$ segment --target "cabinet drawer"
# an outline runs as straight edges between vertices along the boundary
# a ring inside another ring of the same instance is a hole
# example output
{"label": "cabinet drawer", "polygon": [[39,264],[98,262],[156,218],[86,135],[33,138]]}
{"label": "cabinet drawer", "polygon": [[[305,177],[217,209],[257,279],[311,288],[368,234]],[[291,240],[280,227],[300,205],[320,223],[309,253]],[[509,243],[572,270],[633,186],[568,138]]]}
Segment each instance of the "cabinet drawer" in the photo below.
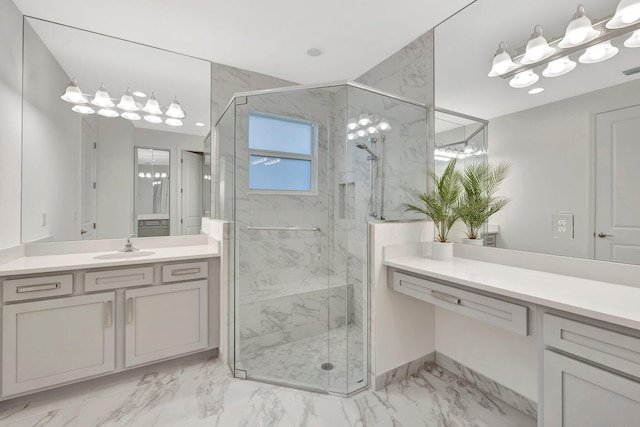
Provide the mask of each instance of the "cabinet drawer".
{"label": "cabinet drawer", "polygon": [[153,284],[153,266],[143,267],[91,272],[85,273],[85,292],[99,291],[134,286],[149,285]]}
{"label": "cabinet drawer", "polygon": [[208,278],[208,264],[205,260],[201,262],[194,262],[175,264],[164,265],[162,268],[163,282],[172,282]]}
{"label": "cabinet drawer", "polygon": [[393,276],[393,289],[402,293],[491,324],[524,336],[528,335],[527,307],[491,297],[486,296],[454,287],[394,271]]}
{"label": "cabinet drawer", "polygon": [[543,332],[545,345],[556,348],[634,376],[640,378],[640,338],[631,336],[599,327],[545,313],[543,317]]}
{"label": "cabinet drawer", "polygon": [[70,273],[65,275],[47,276],[31,278],[5,280],[3,284],[3,298],[4,302],[20,301],[33,299],[44,298],[67,295],[71,295],[73,290],[73,277]]}

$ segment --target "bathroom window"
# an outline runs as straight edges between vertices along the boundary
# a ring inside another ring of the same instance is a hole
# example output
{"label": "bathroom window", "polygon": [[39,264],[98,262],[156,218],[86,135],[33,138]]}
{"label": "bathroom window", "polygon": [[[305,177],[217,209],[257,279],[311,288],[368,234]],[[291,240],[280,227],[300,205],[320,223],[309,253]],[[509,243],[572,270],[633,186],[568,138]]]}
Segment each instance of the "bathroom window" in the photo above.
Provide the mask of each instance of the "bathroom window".
{"label": "bathroom window", "polygon": [[249,190],[272,192],[291,192],[314,193],[316,186],[315,180],[316,162],[316,123],[282,116],[253,112],[249,116]]}

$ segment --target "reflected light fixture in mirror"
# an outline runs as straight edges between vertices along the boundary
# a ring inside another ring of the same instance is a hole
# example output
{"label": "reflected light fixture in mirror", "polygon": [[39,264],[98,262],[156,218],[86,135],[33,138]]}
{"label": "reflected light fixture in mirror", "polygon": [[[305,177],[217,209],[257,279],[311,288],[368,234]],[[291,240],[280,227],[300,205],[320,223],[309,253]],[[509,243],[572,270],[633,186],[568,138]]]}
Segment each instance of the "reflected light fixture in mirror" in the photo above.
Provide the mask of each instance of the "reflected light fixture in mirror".
{"label": "reflected light fixture in mirror", "polygon": [[511,56],[507,53],[507,46],[505,42],[501,42],[499,45],[499,49],[496,52],[493,59],[492,67],[488,75],[490,77],[494,77],[502,75],[514,70],[517,66],[512,60]]}
{"label": "reflected light fixture in mirror", "polygon": [[61,99],[67,102],[77,104],[83,104],[88,102],[78,86],[75,78],[74,77],[65,90],[65,91],[61,97]]}
{"label": "reflected light fixture in mirror", "polygon": [[542,28],[540,25],[536,25],[526,47],[526,52],[524,56],[521,60],[521,64],[531,64],[547,58],[555,53],[556,49],[549,46],[547,41],[544,37]]}
{"label": "reflected light fixture in mirror", "polygon": [[633,32],[633,34],[624,42],[624,46],[630,48],[635,48],[640,47],[640,30],[637,30]]}
{"label": "reflected light fixture in mirror", "polygon": [[509,85],[514,88],[524,88],[530,86],[534,84],[539,80],[539,76],[531,70],[527,70],[520,73],[515,76],[510,80]]}
{"label": "reflected light fixture in mirror", "polygon": [[585,64],[589,64],[601,62],[611,58],[618,53],[619,49],[611,45],[611,41],[607,41],[590,47],[579,57],[579,62]]}
{"label": "reflected light fixture in mirror", "polygon": [[95,106],[105,108],[112,108],[116,106],[112,101],[105,87],[103,82],[100,87],[96,92],[93,99],[91,100],[91,104]]}
{"label": "reflected light fixture in mirror", "polygon": [[578,64],[568,58],[570,57],[566,56],[561,58],[554,60],[547,64],[547,67],[543,70],[542,75],[546,77],[555,77],[560,76],[566,74],[574,69]]}

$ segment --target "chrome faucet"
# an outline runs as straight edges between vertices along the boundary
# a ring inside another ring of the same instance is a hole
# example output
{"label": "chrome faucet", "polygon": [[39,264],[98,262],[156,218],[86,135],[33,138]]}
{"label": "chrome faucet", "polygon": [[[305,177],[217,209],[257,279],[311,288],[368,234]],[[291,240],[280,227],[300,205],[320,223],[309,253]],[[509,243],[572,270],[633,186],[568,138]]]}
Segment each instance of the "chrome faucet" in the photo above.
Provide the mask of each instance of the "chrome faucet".
{"label": "chrome faucet", "polygon": [[140,250],[134,246],[133,243],[132,239],[137,236],[133,233],[128,235],[126,239],[125,244],[121,252],[132,252]]}

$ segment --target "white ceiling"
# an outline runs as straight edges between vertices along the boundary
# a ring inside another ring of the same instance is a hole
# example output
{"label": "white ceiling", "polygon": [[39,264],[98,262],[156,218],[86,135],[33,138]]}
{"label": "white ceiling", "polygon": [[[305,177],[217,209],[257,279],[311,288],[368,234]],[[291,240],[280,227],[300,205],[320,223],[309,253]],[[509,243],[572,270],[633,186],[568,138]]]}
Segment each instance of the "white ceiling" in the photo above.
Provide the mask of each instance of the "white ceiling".
{"label": "white ceiling", "polygon": [[[631,49],[622,46],[626,37],[614,40],[612,44],[620,49],[618,55],[604,62],[589,65],[578,63],[576,69],[565,75],[553,78],[546,78],[541,75],[544,66],[533,70],[541,77],[537,84],[525,89],[514,89],[509,86],[509,80],[498,77],[487,78],[496,49],[501,41],[506,41],[511,53],[525,46],[536,24],[542,25],[547,39],[552,40],[563,36],[567,25],[576,10],[578,3],[584,4],[588,16],[595,22],[614,13],[619,0],[537,0],[533,1],[495,0],[479,0],[436,28],[435,33],[436,106],[485,119],[490,119],[553,102],[640,78],[640,74],[625,76],[621,71],[640,66],[640,48]],[[543,87],[545,91],[536,95],[528,95],[528,90],[535,87]],[[579,53],[569,57],[577,62]]]}
{"label": "white ceiling", "polygon": [[[266,1],[262,0],[57,0],[13,0],[24,14],[209,60],[266,74],[304,84],[356,78],[470,2],[472,0],[325,0],[321,1],[279,0]],[[305,52],[312,47],[321,48],[325,53],[318,57],[310,57]]]}

